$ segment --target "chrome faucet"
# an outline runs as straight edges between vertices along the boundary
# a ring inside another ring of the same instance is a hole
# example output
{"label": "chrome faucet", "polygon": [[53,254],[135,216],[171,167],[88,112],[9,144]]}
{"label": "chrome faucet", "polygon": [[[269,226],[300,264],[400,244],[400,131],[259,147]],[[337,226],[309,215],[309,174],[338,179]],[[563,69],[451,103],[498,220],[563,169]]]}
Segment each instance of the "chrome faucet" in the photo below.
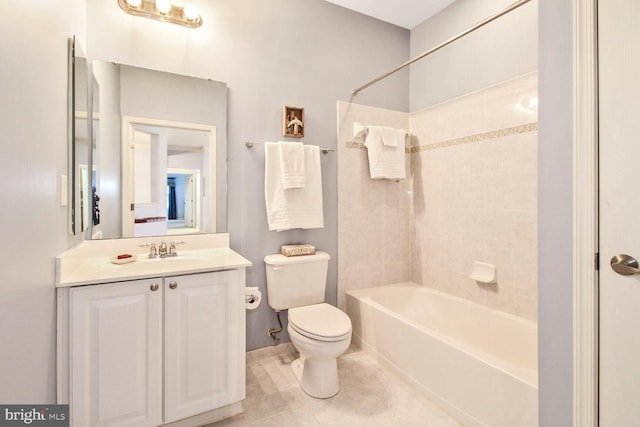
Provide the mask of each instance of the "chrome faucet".
{"label": "chrome faucet", "polygon": [[155,243],[151,243],[140,245],[142,247],[150,247],[148,258],[157,258],[174,257],[178,255],[176,249],[176,245],[186,243],[182,241],[172,241],[169,246],[164,242],[159,243],[161,244],[157,248]]}
{"label": "chrome faucet", "polygon": [[138,245],[141,247],[149,247],[150,249],[149,253],[148,258],[157,258],[159,257],[157,249],[155,243],[150,243],[146,244]]}
{"label": "chrome faucet", "polygon": [[159,247],[158,253],[160,257],[165,257],[167,254],[167,244],[164,242],[162,242]]}
{"label": "chrome faucet", "polygon": [[154,258],[158,257],[157,249],[155,243],[151,243],[150,245],[150,249],[149,258]]}
{"label": "chrome faucet", "polygon": [[176,251],[176,245],[183,244],[186,242],[182,241],[173,241],[171,242],[170,243],[169,250],[166,256],[176,256],[178,255]]}

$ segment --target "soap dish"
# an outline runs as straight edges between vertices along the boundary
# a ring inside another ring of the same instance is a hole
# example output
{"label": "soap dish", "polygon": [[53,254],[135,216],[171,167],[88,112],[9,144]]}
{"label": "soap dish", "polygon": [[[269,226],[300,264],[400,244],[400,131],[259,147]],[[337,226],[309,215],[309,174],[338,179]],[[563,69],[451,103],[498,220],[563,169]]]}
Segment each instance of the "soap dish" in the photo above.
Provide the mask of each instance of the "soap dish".
{"label": "soap dish", "polygon": [[482,283],[489,284],[493,284],[497,283],[497,270],[495,265],[477,261],[473,263],[472,273],[469,277],[477,282]]}
{"label": "soap dish", "polygon": [[[111,262],[115,264],[125,264],[133,262],[137,259],[135,255],[131,255],[128,257],[122,258],[118,258],[118,256],[111,257]],[[125,254],[128,255],[130,254]]]}

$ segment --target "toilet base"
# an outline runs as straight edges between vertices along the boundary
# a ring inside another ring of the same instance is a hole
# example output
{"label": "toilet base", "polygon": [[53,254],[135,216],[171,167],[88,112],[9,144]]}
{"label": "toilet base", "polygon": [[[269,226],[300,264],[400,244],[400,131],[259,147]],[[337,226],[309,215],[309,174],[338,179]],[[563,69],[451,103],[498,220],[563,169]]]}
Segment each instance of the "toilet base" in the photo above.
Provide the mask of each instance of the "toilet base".
{"label": "toilet base", "polygon": [[303,391],[311,397],[324,399],[335,396],[339,390],[339,384],[337,366],[337,360],[335,359],[322,361],[299,357],[292,362],[291,367]]}

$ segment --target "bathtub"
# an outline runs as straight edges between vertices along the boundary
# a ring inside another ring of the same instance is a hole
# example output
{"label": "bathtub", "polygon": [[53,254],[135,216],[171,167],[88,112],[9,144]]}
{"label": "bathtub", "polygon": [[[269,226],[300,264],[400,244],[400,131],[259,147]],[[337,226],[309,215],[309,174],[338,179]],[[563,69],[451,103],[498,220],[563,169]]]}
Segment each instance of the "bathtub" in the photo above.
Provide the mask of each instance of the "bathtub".
{"label": "bathtub", "polygon": [[495,310],[422,286],[408,282],[346,292],[346,310],[353,324],[353,342],[410,383],[466,426],[538,426],[537,389],[537,323]]}

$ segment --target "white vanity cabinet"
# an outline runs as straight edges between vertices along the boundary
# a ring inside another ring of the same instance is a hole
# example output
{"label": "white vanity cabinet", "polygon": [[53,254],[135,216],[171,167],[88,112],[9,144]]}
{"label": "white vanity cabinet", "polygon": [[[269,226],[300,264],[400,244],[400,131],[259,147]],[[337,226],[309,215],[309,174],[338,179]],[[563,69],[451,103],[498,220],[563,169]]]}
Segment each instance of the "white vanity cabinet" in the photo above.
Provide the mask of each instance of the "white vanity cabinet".
{"label": "white vanity cabinet", "polygon": [[[171,422],[228,405],[244,398],[245,356],[244,327],[244,286],[238,291],[238,269],[219,272],[168,277],[164,281],[164,422]],[[242,312],[242,320],[237,316]],[[237,342],[242,336],[242,343]]]}
{"label": "white vanity cabinet", "polygon": [[[119,239],[112,241],[86,241],[58,256],[56,260],[57,318],[57,403],[70,405],[71,425],[75,427],[98,426],[138,427],[167,425],[172,427],[202,425],[242,412],[241,402],[245,397],[245,301],[246,269],[252,263],[229,248],[228,234],[224,234],[183,236],[185,248],[174,258],[152,259],[145,253],[135,253],[132,262],[121,264],[114,263],[112,254],[127,253],[127,248],[139,247],[140,239]],[[163,242],[157,237],[156,246]]]}
{"label": "white vanity cabinet", "polygon": [[68,288],[70,314],[69,333],[70,415],[74,426],[156,426],[162,424],[163,311],[162,278],[157,278],[119,283]]}
{"label": "white vanity cabinet", "polygon": [[[59,367],[59,381],[67,371],[68,380],[60,389],[69,396],[70,413],[73,426],[159,426],[205,414],[195,422],[219,419],[239,412],[239,403],[245,396],[245,349],[244,268],[212,272],[170,276],[59,289],[58,304],[68,315],[62,316],[62,335],[59,342],[68,349]],[[217,408],[225,408],[217,414]]]}

